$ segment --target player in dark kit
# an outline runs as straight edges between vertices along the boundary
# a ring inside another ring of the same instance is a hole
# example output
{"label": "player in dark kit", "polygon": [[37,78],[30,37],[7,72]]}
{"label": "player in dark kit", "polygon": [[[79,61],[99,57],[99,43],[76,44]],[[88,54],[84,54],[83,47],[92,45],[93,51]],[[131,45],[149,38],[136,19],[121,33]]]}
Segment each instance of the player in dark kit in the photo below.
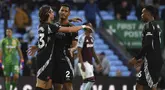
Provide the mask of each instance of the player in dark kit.
{"label": "player in dark kit", "polygon": [[160,76],[160,71],[162,67],[163,62],[161,58],[161,50],[160,46],[161,42],[160,33],[161,35],[161,30],[158,24],[154,21],[154,17],[153,17],[155,13],[154,12],[154,8],[151,6],[146,6],[142,11],[142,19],[145,23],[144,28],[142,34],[142,48],[139,54],[135,57],[129,61],[130,66],[131,65],[135,65],[142,61],[139,59],[143,59],[144,61],[144,62],[141,67],[141,69],[137,75],[137,81],[136,90],[143,90],[143,87],[146,86],[147,86],[153,90],[157,90],[157,86]]}
{"label": "player in dark kit", "polygon": [[53,71],[52,58],[53,60],[52,56],[54,52],[54,48],[56,44],[55,41],[55,36],[57,33],[58,32],[76,32],[81,29],[88,28],[90,29],[90,27],[88,26],[83,25],[83,26],[64,27],[63,27],[56,23],[54,24],[52,24],[52,22],[54,18],[54,12],[50,6],[44,5],[39,10],[39,14],[40,24],[38,30],[39,37],[38,42],[38,46],[37,63],[37,76],[36,89],[34,90],[51,90],[52,86],[52,73]]}
{"label": "player in dark kit", "polygon": [[[97,57],[94,49],[94,39],[91,34],[92,34],[92,31],[88,30],[86,30],[84,34],[83,32],[83,34],[79,36],[78,41],[78,52],[79,62],[78,64],[80,71],[83,81],[83,89],[81,90],[91,90],[91,88],[93,85],[95,81],[95,79],[93,71],[94,71],[92,62],[92,58],[93,56],[95,60],[98,65],[97,68],[99,70],[103,69],[102,68],[100,62]],[[85,23],[85,25],[87,25],[91,26],[91,23]]]}
{"label": "player in dark kit", "polygon": [[[54,79],[53,82],[54,80],[55,86],[55,90],[62,90],[62,88],[65,88],[65,90],[73,90],[72,83],[72,81],[74,74],[73,64],[74,60],[72,60],[73,50],[74,52],[77,48],[77,45],[78,33],[67,33],[59,32],[56,34],[56,38],[55,43],[56,41],[55,53],[54,57],[55,59],[54,66],[55,66],[53,70],[55,74],[53,75]],[[70,14],[70,8],[67,4],[63,4],[60,9],[59,12],[59,23],[61,26],[72,27],[73,25],[69,22],[68,17]]]}

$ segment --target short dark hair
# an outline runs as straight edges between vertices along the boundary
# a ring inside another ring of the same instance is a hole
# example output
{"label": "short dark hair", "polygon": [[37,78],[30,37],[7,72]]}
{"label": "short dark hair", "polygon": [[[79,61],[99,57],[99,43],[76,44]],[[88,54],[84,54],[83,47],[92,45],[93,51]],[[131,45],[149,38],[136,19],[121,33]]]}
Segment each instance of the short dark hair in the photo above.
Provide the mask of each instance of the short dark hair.
{"label": "short dark hair", "polygon": [[12,28],[8,28],[5,30],[9,30],[8,29],[12,31],[14,30]]}
{"label": "short dark hair", "polygon": [[68,7],[70,12],[71,8],[69,4],[61,4],[61,8],[62,6],[67,7]]}
{"label": "short dark hair", "polygon": [[42,5],[44,6],[40,7],[39,12],[39,17],[40,23],[43,23],[47,21],[49,16],[48,12],[49,13],[51,9],[51,6],[47,5]]}
{"label": "short dark hair", "polygon": [[151,5],[147,5],[149,6],[145,6],[145,8],[149,13],[150,11],[150,13],[153,17],[155,14],[155,8]]}

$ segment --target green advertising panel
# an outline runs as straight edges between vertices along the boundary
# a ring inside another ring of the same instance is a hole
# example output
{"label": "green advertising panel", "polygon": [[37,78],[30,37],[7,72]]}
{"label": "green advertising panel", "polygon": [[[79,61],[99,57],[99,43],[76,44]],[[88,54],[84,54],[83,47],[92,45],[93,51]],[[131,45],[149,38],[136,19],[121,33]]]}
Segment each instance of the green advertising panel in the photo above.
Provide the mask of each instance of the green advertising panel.
{"label": "green advertising panel", "polygon": [[[145,23],[143,23],[139,21],[122,21],[114,20],[110,21],[109,20],[105,21],[105,29],[106,29],[108,33],[113,34],[117,39],[119,43],[130,49],[133,48],[131,49],[137,48],[135,49],[141,48],[141,37],[144,24]],[[160,26],[163,31],[163,21],[157,21],[157,22]]]}

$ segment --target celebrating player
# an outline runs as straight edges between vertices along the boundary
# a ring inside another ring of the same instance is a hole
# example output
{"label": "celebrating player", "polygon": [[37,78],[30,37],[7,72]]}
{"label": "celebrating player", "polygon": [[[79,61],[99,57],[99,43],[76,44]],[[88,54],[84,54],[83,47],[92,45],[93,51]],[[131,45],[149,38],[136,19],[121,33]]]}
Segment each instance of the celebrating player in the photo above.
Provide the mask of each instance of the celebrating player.
{"label": "celebrating player", "polygon": [[[79,38],[78,41],[78,53],[79,61],[80,63],[78,64],[83,80],[83,90],[91,90],[91,88],[93,85],[95,81],[95,79],[93,71],[94,69],[93,70],[92,59],[93,56],[95,60],[98,65],[97,67],[99,67],[96,69],[101,70],[102,68],[100,62],[97,57],[94,49],[94,40],[91,34],[92,32],[92,31],[87,29]],[[91,26],[91,24],[90,23],[86,23],[83,25],[87,25]]]}
{"label": "celebrating player", "polygon": [[[66,33],[58,32],[56,35],[56,39],[55,43],[56,43],[55,51],[54,60],[55,60],[54,65],[55,66],[53,70],[54,73],[53,78],[54,76],[54,80],[53,80],[55,84],[55,90],[62,90],[63,86],[65,89],[66,90],[73,90],[72,83],[72,81],[74,74],[73,64],[74,60],[72,60],[73,50],[74,52],[77,48],[77,45],[78,33]],[[68,17],[70,14],[70,9],[69,5],[65,4],[63,4],[60,9],[59,12],[59,22],[61,26],[72,27],[73,25],[69,22]]]}
{"label": "celebrating player", "polygon": [[[20,43],[17,39],[12,37],[12,29],[8,28],[6,31],[6,33],[7,37],[3,39],[0,45],[0,61],[2,61],[4,66],[4,72],[5,80],[6,90],[10,90],[14,90],[16,86],[16,81],[18,80],[19,76],[19,69],[20,71],[19,66],[20,66],[19,63],[19,59],[16,57],[18,56],[17,53],[18,51],[20,58],[20,62],[23,62],[24,61],[21,49],[20,48]],[[12,72],[13,76],[13,79],[12,82],[10,76]],[[10,84],[12,84],[13,88],[11,89],[10,88]]]}
{"label": "celebrating player", "polygon": [[89,26],[82,25],[82,26],[65,27],[61,27],[58,23],[52,24],[52,20],[54,19],[54,12],[50,6],[44,5],[39,10],[39,15],[40,23],[38,32],[39,36],[38,43],[38,48],[39,48],[37,56],[37,76],[36,89],[34,90],[51,90],[52,86],[52,71],[53,73],[52,67],[53,69],[52,60],[53,59],[52,57],[56,43],[54,43],[56,38],[55,39],[55,34],[56,36],[57,32],[77,32],[78,30],[86,28],[91,29]]}
{"label": "celebrating player", "polygon": [[156,90],[158,82],[160,75],[160,71],[162,67],[163,62],[161,58],[161,50],[160,46],[161,40],[160,36],[161,30],[159,26],[154,20],[154,16],[155,12],[154,11],[154,7],[150,6],[146,6],[142,11],[142,19],[145,23],[144,28],[142,35],[142,48],[139,54],[131,60],[129,62],[130,65],[134,65],[139,64],[137,63],[142,61],[138,59],[144,59],[144,62],[141,68],[141,69],[137,75],[137,81],[136,90],[143,90],[144,85],[145,86],[149,86],[152,90]]}

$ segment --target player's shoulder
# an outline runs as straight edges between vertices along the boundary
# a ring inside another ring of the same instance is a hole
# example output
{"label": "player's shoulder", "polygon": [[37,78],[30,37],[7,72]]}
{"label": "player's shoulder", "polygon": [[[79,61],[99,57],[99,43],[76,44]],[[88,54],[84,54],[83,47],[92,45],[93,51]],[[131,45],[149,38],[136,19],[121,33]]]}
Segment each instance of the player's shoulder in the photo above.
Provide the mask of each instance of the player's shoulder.
{"label": "player's shoulder", "polygon": [[78,40],[82,40],[85,39],[85,34],[83,34],[85,33],[81,34],[78,36]]}
{"label": "player's shoulder", "polygon": [[70,22],[67,24],[70,26],[76,26]]}

